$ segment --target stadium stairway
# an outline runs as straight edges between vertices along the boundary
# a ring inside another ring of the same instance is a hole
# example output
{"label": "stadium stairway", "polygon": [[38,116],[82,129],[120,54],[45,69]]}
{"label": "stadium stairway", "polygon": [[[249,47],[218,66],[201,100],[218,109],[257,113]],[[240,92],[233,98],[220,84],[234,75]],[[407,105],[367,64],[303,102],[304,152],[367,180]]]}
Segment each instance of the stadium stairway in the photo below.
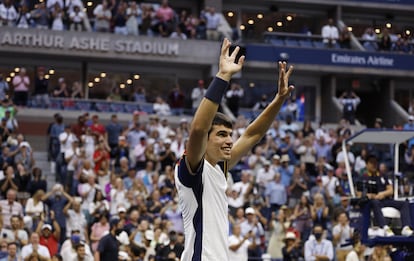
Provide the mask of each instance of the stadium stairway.
{"label": "stadium stairway", "polygon": [[48,190],[50,190],[56,182],[54,177],[56,176],[51,173],[50,162],[48,161],[47,154],[47,141],[45,136],[26,136],[26,140],[30,143],[32,148],[33,148],[33,155],[35,162],[35,166],[40,168],[42,171],[42,176],[47,182],[48,186]]}

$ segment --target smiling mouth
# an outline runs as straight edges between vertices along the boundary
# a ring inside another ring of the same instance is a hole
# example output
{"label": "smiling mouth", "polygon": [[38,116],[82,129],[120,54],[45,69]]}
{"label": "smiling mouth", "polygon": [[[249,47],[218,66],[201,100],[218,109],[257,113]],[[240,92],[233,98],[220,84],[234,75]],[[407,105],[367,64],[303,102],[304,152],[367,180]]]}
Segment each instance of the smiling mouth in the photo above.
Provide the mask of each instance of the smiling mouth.
{"label": "smiling mouth", "polygon": [[230,152],[231,154],[231,147],[225,147],[227,148],[223,148],[222,151],[229,154]]}

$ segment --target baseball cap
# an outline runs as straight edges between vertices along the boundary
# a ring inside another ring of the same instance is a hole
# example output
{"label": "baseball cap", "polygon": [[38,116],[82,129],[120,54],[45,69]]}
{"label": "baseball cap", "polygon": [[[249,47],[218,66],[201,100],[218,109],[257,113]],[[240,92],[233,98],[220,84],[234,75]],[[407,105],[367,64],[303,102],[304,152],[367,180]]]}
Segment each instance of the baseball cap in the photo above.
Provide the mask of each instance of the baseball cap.
{"label": "baseball cap", "polygon": [[171,142],[171,139],[167,138],[164,140],[164,144],[171,144],[172,140]]}
{"label": "baseball cap", "polygon": [[289,162],[290,160],[290,158],[288,154],[284,154],[283,156],[282,154],[281,161],[282,162]]}
{"label": "baseball cap", "polygon": [[287,232],[285,236],[285,239],[296,239],[296,237],[295,233],[291,232]]}
{"label": "baseball cap", "polygon": [[278,160],[280,160],[280,156],[277,154],[275,154],[275,156],[274,154],[272,158]]}
{"label": "baseball cap", "polygon": [[247,207],[249,208],[246,208],[245,212],[246,216],[248,214],[255,214],[255,210],[251,207]]}
{"label": "baseball cap", "polygon": [[117,209],[118,213],[122,212],[126,212],[126,208],[124,207],[118,207]]}
{"label": "baseball cap", "polygon": [[44,224],[41,229],[44,230],[45,229],[49,229],[51,231],[52,230],[52,226],[49,224]]}
{"label": "baseball cap", "polygon": [[119,251],[118,254],[118,259],[121,260],[128,260],[129,258],[128,254],[124,251]]}

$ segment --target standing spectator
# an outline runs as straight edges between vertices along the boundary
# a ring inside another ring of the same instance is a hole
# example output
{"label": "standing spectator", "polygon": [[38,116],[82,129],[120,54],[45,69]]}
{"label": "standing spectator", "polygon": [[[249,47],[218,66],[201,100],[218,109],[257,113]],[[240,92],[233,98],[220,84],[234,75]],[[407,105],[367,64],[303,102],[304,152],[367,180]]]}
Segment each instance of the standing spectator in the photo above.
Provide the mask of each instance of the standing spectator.
{"label": "standing spectator", "polygon": [[127,15],[126,7],[127,9],[127,3],[123,2],[118,3],[118,7],[115,16],[113,17],[114,31],[115,34],[126,35],[128,35],[128,31],[126,23],[128,18]]}
{"label": "standing spectator", "polygon": [[69,18],[71,23],[70,28],[71,31],[84,31],[84,21],[86,17],[86,15],[80,7],[79,5],[74,5],[73,9],[70,13],[69,11]]}
{"label": "standing spectator", "polygon": [[110,164],[110,156],[108,150],[106,149],[105,142],[103,139],[104,138],[99,138],[99,140],[93,155],[94,167],[94,172],[96,173],[100,170],[102,169],[102,164],[105,164],[105,166],[109,166]]}
{"label": "standing spectator", "polygon": [[27,29],[32,25],[33,21],[27,5],[26,4],[22,4],[24,5],[19,6],[18,12],[18,16],[16,22],[16,27],[18,28],[22,28]]}
{"label": "standing spectator", "polygon": [[164,37],[168,37],[171,32],[172,31],[174,22],[175,14],[174,10],[169,6],[168,0],[162,0],[161,5],[156,12],[155,15],[159,22],[156,24],[153,30],[157,33]]}
{"label": "standing spectator", "polygon": [[3,77],[3,75],[4,74],[0,73],[0,100],[2,101],[8,98],[9,86],[7,82]]}
{"label": "standing spectator", "polygon": [[70,157],[69,155],[71,155],[73,150],[73,144],[72,146],[73,141],[77,140],[76,136],[71,132],[71,127],[70,125],[66,125],[64,131],[64,132],[59,135],[60,147],[60,156],[57,160],[57,181],[63,183],[61,184],[65,184],[67,191],[69,191],[69,187],[66,186],[69,184],[66,184],[67,178],[67,166],[68,162],[66,162],[66,159]]}
{"label": "standing spectator", "polygon": [[84,214],[81,210],[81,198],[72,198],[66,205],[63,210],[64,215],[65,213],[66,219],[66,227],[67,229],[66,236],[70,238],[71,232],[76,230],[80,231],[80,235],[81,239],[87,241],[88,243],[89,236],[87,232],[87,223],[86,218]]}
{"label": "standing spectator", "polygon": [[338,215],[337,220],[338,223],[334,226],[332,231],[333,237],[333,242],[335,246],[336,244],[336,255],[337,261],[345,261],[346,257],[348,254],[352,249],[352,243],[353,233],[352,229],[349,225],[349,223],[347,215],[344,211],[342,213]]}
{"label": "standing spectator", "polygon": [[99,116],[96,114],[92,116],[92,124],[90,127],[92,133],[95,137],[97,140],[102,138],[103,141],[107,141],[107,135],[105,127],[102,123],[99,122]]}
{"label": "standing spectator", "polygon": [[33,229],[36,229],[38,224],[41,219],[42,214],[44,213],[46,209],[42,200],[45,194],[43,190],[38,190],[32,197],[28,199],[26,203],[25,210],[26,216],[28,216],[32,218],[33,225]]}
{"label": "standing spectator", "polygon": [[363,35],[362,34],[363,45],[365,48],[369,48],[375,50],[377,50],[378,46],[377,41],[377,37],[372,27],[368,27],[365,31]]}
{"label": "standing spectator", "polygon": [[255,211],[252,207],[248,207],[245,212],[246,216],[246,220],[244,221],[240,224],[241,230],[241,236],[245,236],[251,233],[253,234],[252,240],[255,240],[255,243],[257,247],[252,249],[249,249],[248,254],[249,258],[260,258],[263,252],[263,249],[258,246],[262,246],[262,239],[264,239],[264,229],[262,225],[259,221]]}
{"label": "standing spectator", "polygon": [[50,103],[49,98],[48,81],[49,80],[45,78],[45,68],[43,67],[38,67],[37,70],[37,74],[35,78],[34,85],[34,93],[33,93],[37,107],[46,108],[48,108]]}
{"label": "standing spectator", "polygon": [[244,95],[244,91],[240,84],[236,83],[233,82],[230,86],[230,88],[226,93],[227,106],[235,117],[238,117],[238,113],[240,104],[240,100],[242,99]]}
{"label": "standing spectator", "polygon": [[7,261],[19,261],[20,259],[20,255],[18,254],[18,250],[17,243],[15,242],[9,242],[7,248]]}
{"label": "standing spectator", "polygon": [[341,31],[340,33],[338,42],[339,42],[341,48],[344,49],[351,49],[351,33],[346,26]]}
{"label": "standing spectator", "polygon": [[334,20],[332,18],[328,18],[328,23],[322,27],[322,34],[323,42],[327,48],[332,48],[336,46],[336,43],[339,38],[339,33],[337,28],[334,24]]}
{"label": "standing spectator", "polygon": [[218,29],[219,26],[221,21],[220,14],[216,13],[216,11],[214,7],[207,7],[206,10],[207,11],[204,15],[206,21],[207,35],[207,40],[211,40],[215,41],[219,40],[220,36]]}
{"label": "standing spectator", "polygon": [[270,255],[272,259],[276,259],[278,260],[282,258],[282,248],[283,248],[285,244],[284,243],[286,231],[289,228],[285,226],[287,219],[283,210],[280,210],[276,212],[272,212],[272,218],[269,223],[269,232],[271,233],[268,245],[267,251]]}
{"label": "standing spectator", "polygon": [[108,220],[107,212],[102,212],[97,220],[98,221],[94,223],[91,228],[90,239],[92,243],[91,247],[93,252],[97,250],[99,242],[104,235],[110,230],[110,226]]}
{"label": "standing spectator", "polygon": [[305,257],[305,261],[320,260],[333,260],[334,256],[334,251],[333,246],[331,241],[323,238],[322,236],[323,234],[323,230],[322,226],[318,225],[315,225],[313,229],[313,237],[311,237],[305,242],[304,253]]}
{"label": "standing spectator", "polygon": [[355,124],[355,115],[357,107],[361,101],[359,97],[354,93],[356,92],[349,91],[348,92],[344,92],[339,99],[339,100],[343,107],[343,118],[349,121],[350,124]]}
{"label": "standing spectator", "polygon": [[160,116],[170,116],[171,114],[171,109],[168,103],[164,102],[166,101],[162,98],[163,97],[157,96],[153,105],[153,109],[156,114]]}
{"label": "standing spectator", "polygon": [[36,167],[34,167],[31,172],[32,176],[27,186],[27,192],[29,192],[32,197],[38,190],[41,190],[46,191],[47,189],[47,183],[45,179],[43,178],[42,177],[42,171],[40,168]]}
{"label": "standing spectator", "polygon": [[388,29],[384,28],[382,31],[382,35],[379,37],[378,50],[381,51],[390,51],[392,46],[392,41]]}
{"label": "standing spectator", "polygon": [[281,206],[286,204],[287,200],[287,196],[286,187],[282,184],[281,183],[281,177],[279,173],[276,173],[273,180],[268,183],[267,183],[265,192],[266,200],[267,205],[270,205],[270,209],[272,213],[279,210]]}
{"label": "standing spectator", "polygon": [[58,3],[56,3],[53,8],[51,12],[52,20],[51,30],[61,31],[65,29],[63,20],[65,15],[64,11],[60,6]]}
{"label": "standing spectator", "polygon": [[311,207],[308,197],[302,194],[300,202],[295,206],[293,214],[295,218],[295,229],[300,233],[301,237],[302,240],[307,239],[309,236],[312,228]]}
{"label": "standing spectator", "polygon": [[21,255],[24,260],[35,260],[49,260],[50,258],[50,254],[48,248],[40,244],[40,237],[38,233],[37,232],[33,232],[30,237],[30,244],[27,245],[22,248]]}
{"label": "standing spectator", "polygon": [[40,245],[42,245],[48,248],[50,255],[52,256],[58,253],[59,243],[60,237],[61,237],[60,233],[61,233],[59,224],[58,223],[55,218],[54,213],[52,210],[50,213],[50,220],[52,223],[52,225],[48,224],[49,223],[44,223],[44,219],[41,220],[38,225],[36,231],[40,236],[40,240],[39,241]]}
{"label": "standing spectator", "polygon": [[108,1],[106,0],[102,0],[102,3],[97,5],[93,11],[93,15],[95,16],[95,21],[94,25],[95,27],[95,31],[100,32],[109,32],[110,30],[110,24],[112,16],[112,12],[111,11],[108,7]]}
{"label": "standing spectator", "polygon": [[61,76],[58,80],[58,86],[55,87],[53,91],[53,96],[55,97],[64,98],[68,98],[69,96],[69,91],[67,87],[67,84],[64,78],[62,77]]}
{"label": "standing spectator", "polygon": [[304,174],[299,166],[295,166],[293,174],[290,185],[287,188],[289,196],[288,207],[293,208],[299,204],[300,204],[303,193],[308,190],[307,181],[308,178],[305,173]]}
{"label": "standing spectator", "polygon": [[175,86],[169,94],[168,97],[168,102],[170,106],[172,114],[175,115],[180,115],[184,112],[183,111],[185,100],[185,96],[183,92],[182,92],[178,83],[177,82]]}
{"label": "standing spectator", "polygon": [[256,102],[252,109],[252,110],[258,112],[256,111],[261,111],[265,109],[267,107],[269,103],[268,98],[266,94],[264,94],[262,95],[260,100]]}
{"label": "standing spectator", "polygon": [[129,2],[129,6],[127,9],[126,14],[128,18],[126,23],[128,34],[129,35],[131,35],[138,36],[139,32],[139,25],[141,24],[142,20],[142,11],[139,6],[135,1],[131,1]]}
{"label": "standing spectator", "polygon": [[311,207],[311,215],[313,222],[314,226],[319,225],[317,226],[321,226],[325,231],[327,229],[329,220],[329,208],[330,207],[326,206],[324,198],[322,194],[320,193],[316,193],[313,198],[314,198],[314,202],[312,206]]}
{"label": "standing spectator", "polygon": [[0,5],[0,26],[14,26],[18,15],[16,10],[12,2],[12,0],[3,0],[1,4]]}
{"label": "standing spectator", "polygon": [[194,113],[199,106],[207,90],[205,88],[204,84],[204,80],[200,80],[202,79],[198,80],[198,85],[194,88],[193,89],[191,94],[193,113]]}
{"label": "standing spectator", "polygon": [[84,97],[82,86],[79,81],[74,81],[72,85],[71,92],[71,97],[76,99],[80,99]]}
{"label": "standing spectator", "polygon": [[28,98],[28,93],[29,89],[30,81],[29,77],[26,74],[26,69],[22,67],[23,68],[20,68],[19,74],[14,77],[12,82],[13,86],[14,94],[14,104],[18,106],[27,106]]}
{"label": "standing spectator", "polygon": [[233,227],[233,233],[230,235],[229,240],[229,260],[247,261],[248,259],[248,249],[254,249],[256,246],[256,241],[253,232],[251,231],[244,236],[241,235],[241,228],[238,224]]}
{"label": "standing spectator", "polygon": [[118,260],[119,243],[116,237],[116,236],[121,224],[118,219],[115,219],[110,222],[110,232],[100,239],[97,249],[97,250],[94,255],[96,261],[111,261]]}
{"label": "standing spectator", "polygon": [[112,159],[115,155],[112,153],[116,151],[118,146],[119,138],[121,136],[123,129],[122,125],[118,122],[118,119],[116,114],[111,115],[111,119],[110,123],[106,126],[106,130],[108,139],[108,143],[111,150],[110,149]]}
{"label": "standing spectator", "polygon": [[45,1],[43,1],[36,5],[37,7],[31,12],[31,16],[35,22],[36,28],[41,29],[48,29],[49,27],[50,21],[49,23],[50,17],[50,13],[48,9],[46,8]]}

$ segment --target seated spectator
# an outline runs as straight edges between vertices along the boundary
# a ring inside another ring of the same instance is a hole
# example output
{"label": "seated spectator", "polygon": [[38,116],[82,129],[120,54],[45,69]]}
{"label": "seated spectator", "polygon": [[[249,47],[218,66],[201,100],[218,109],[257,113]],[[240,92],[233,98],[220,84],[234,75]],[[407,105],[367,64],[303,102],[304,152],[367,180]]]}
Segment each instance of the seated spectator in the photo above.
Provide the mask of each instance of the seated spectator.
{"label": "seated spectator", "polygon": [[100,32],[109,32],[110,30],[110,24],[112,17],[112,13],[111,11],[108,7],[108,1],[106,0],[102,0],[102,3],[97,5],[93,11],[93,15],[95,16],[95,21],[94,25],[95,27],[95,31]]}
{"label": "seated spectator", "polygon": [[85,245],[84,246],[85,254],[89,259],[87,260],[93,260],[93,255],[90,248],[88,244],[84,244],[86,242],[81,240],[80,232],[75,230],[71,232],[71,236],[65,240],[61,247],[60,254],[65,258],[62,260],[74,261],[78,261],[77,257],[78,255],[77,250],[77,246],[81,244]]}
{"label": "seated spectator", "polygon": [[321,225],[315,225],[313,229],[313,236],[309,237],[309,239],[305,242],[304,251],[305,260],[333,260],[334,256],[334,251],[333,246],[331,241],[323,238],[323,229]]}
{"label": "seated spectator", "polygon": [[38,233],[37,232],[33,232],[30,237],[30,244],[27,245],[22,248],[21,255],[23,259],[28,260],[32,260],[32,258],[35,258],[35,260],[47,260],[51,258],[48,248],[40,244],[40,238]]}
{"label": "seated spectator", "polygon": [[12,235],[6,233],[7,237],[6,237],[9,242],[11,241],[16,243],[17,245],[18,250],[20,251],[22,247],[28,244],[28,238],[29,240],[28,233],[24,229],[23,218],[19,216],[12,216],[10,221],[11,223],[11,232],[13,236],[9,237]]}
{"label": "seated spectator", "polygon": [[322,27],[322,33],[321,33],[323,40],[323,42],[327,48],[332,48],[336,46],[337,40],[339,39],[339,35],[338,28],[334,25],[334,21],[332,18],[328,18],[328,23]]}
{"label": "seated spectator", "polygon": [[365,48],[369,48],[370,47],[375,50],[379,49],[378,48],[377,40],[377,36],[375,33],[373,28],[372,27],[368,27],[362,36],[363,44]]}
{"label": "seated spectator", "polygon": [[7,199],[1,200],[0,201],[0,206],[2,211],[3,223],[4,227],[9,228],[11,227],[10,220],[11,220],[11,216],[16,215],[22,217],[23,217],[23,209],[22,205],[18,202],[16,200],[16,195],[17,193],[15,189],[11,188],[7,190],[7,196],[6,194]]}
{"label": "seated spectator", "polygon": [[14,166],[8,165],[4,170],[4,177],[1,181],[0,179],[0,192],[4,199],[9,192],[9,190],[14,189],[12,190],[18,191],[20,187],[20,179],[15,175],[15,171],[13,167]]}

